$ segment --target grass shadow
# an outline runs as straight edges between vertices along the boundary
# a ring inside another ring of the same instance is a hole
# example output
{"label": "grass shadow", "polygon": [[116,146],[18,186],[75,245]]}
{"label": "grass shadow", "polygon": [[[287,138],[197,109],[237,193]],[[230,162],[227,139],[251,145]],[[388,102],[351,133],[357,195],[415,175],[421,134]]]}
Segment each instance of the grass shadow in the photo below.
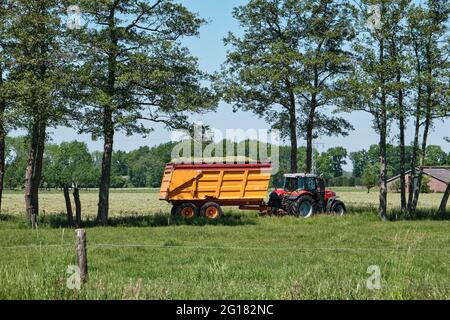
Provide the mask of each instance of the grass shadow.
{"label": "grass shadow", "polygon": [[[401,208],[393,208],[388,210],[388,221],[412,221],[417,220],[446,221],[450,221],[450,212],[448,212],[443,216],[439,214],[439,210],[436,208],[419,208],[412,214],[408,214],[402,211]],[[357,214],[370,213],[378,216],[378,207],[373,205],[365,205],[363,206],[351,206],[347,207],[349,214]]]}
{"label": "grass shadow", "polygon": [[[204,226],[208,225],[217,226],[230,226],[253,225],[257,224],[257,215],[231,213],[227,213],[221,218],[217,220],[209,220],[203,217],[200,217],[192,219],[187,219],[180,217],[173,217],[169,215],[162,214],[142,215],[131,215],[119,217],[113,217],[108,220],[108,226],[111,227],[158,227],[181,226]],[[56,215],[45,215],[39,216],[38,224],[42,226],[47,226],[51,228],[71,228],[65,214],[58,214]],[[80,227],[89,228],[98,227],[98,225],[94,219],[83,220]]]}

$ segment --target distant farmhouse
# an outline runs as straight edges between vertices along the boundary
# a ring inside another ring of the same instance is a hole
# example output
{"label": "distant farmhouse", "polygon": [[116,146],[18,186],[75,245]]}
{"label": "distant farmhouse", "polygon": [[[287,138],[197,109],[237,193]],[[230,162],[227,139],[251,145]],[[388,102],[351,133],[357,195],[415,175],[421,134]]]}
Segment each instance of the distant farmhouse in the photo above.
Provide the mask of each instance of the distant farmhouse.
{"label": "distant farmhouse", "polygon": [[[431,192],[441,193],[445,192],[447,186],[450,181],[450,166],[440,166],[436,167],[424,167],[424,175],[428,177],[429,179],[428,185]],[[395,191],[400,181],[400,175],[396,175],[398,176],[393,177],[388,180],[388,190]],[[411,179],[411,170],[406,171],[406,190],[408,190]]]}

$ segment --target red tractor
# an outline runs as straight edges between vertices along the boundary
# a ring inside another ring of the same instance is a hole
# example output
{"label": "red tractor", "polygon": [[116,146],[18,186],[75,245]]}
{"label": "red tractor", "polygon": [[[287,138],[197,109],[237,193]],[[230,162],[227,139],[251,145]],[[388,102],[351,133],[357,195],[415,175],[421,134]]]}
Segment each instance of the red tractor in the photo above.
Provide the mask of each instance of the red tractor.
{"label": "red tractor", "polygon": [[316,213],[329,213],[339,215],[345,214],[346,208],[343,202],[337,199],[336,193],[329,189],[326,189],[323,177],[309,174],[286,174],[284,177],[284,187],[273,191],[270,195],[268,205],[268,213],[271,215],[290,215],[307,218]]}

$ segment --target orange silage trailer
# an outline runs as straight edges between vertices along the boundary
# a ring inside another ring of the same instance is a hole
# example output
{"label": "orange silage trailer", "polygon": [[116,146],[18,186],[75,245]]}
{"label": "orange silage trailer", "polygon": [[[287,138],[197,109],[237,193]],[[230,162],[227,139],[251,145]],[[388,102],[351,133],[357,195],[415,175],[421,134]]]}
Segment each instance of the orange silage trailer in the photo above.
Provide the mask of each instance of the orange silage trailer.
{"label": "orange silage trailer", "polygon": [[205,163],[197,164],[179,164],[171,163],[166,165],[160,191],[160,200],[165,200],[173,205],[172,214],[190,218],[199,215],[212,219],[221,218],[223,206],[238,206],[242,209],[265,211],[265,197],[266,199],[271,173],[271,163],[255,163],[209,164]]}

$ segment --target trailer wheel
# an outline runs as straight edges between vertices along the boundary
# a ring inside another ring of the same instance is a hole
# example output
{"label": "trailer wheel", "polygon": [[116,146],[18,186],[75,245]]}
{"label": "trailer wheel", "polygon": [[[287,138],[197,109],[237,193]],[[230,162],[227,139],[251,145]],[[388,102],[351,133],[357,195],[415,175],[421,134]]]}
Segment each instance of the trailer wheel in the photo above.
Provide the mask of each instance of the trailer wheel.
{"label": "trailer wheel", "polygon": [[213,220],[221,218],[221,217],[223,214],[222,208],[221,208],[219,204],[213,202],[209,202],[209,203],[204,204],[201,209],[201,215],[209,219]]}
{"label": "trailer wheel", "polygon": [[191,219],[197,216],[198,210],[196,206],[192,203],[182,203],[177,209],[177,215],[178,215],[184,218]]}
{"label": "trailer wheel", "polygon": [[171,209],[171,216],[176,216],[178,213],[178,209],[179,207],[175,205],[173,205]]}

